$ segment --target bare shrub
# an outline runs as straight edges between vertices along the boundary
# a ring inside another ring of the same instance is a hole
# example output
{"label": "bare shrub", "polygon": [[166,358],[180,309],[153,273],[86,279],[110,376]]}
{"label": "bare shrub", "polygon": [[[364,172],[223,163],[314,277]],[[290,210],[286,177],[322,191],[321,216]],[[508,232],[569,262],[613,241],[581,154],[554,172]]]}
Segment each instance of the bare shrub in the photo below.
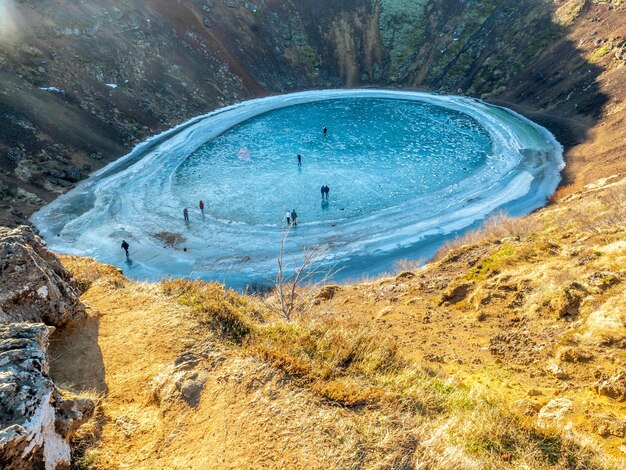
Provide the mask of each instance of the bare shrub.
{"label": "bare shrub", "polygon": [[408,271],[414,271],[419,269],[425,264],[425,260],[423,258],[419,258],[414,260],[412,259],[405,259],[397,260],[394,264],[394,271],[397,273]]}
{"label": "bare shrub", "polygon": [[255,296],[266,297],[272,294],[274,290],[274,285],[271,283],[259,281],[254,281],[245,285],[243,290],[245,295]]}
{"label": "bare shrub", "polygon": [[323,261],[328,252],[328,248],[324,246],[307,247],[300,258],[295,256],[288,257],[285,253],[285,245],[292,226],[283,225],[279,253],[277,260],[278,268],[274,288],[278,301],[279,312],[285,320],[290,321],[295,313],[302,313],[306,308],[311,306],[311,300],[320,287],[328,283],[336,272],[335,266],[324,266]]}
{"label": "bare shrub", "polygon": [[442,254],[452,249],[467,245],[488,241],[498,240],[509,237],[518,238],[524,238],[537,231],[542,226],[536,217],[530,216],[519,218],[513,218],[503,212],[496,212],[486,218],[483,224],[479,229],[470,231],[446,243],[439,251],[436,255],[434,259],[441,259]]}
{"label": "bare shrub", "polygon": [[558,187],[555,192],[551,195],[547,204],[551,205],[555,204],[563,200],[580,189],[579,185],[571,184],[567,184]]}

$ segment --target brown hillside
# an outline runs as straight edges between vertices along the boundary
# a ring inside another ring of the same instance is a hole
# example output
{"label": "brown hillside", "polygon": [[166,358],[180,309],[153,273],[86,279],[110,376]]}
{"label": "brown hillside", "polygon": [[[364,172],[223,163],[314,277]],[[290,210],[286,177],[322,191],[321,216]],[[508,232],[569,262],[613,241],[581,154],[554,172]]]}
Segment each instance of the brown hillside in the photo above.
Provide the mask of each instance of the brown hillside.
{"label": "brown hillside", "polygon": [[454,0],[379,0],[263,2],[185,0],[177,1],[62,1],[48,2],[4,0],[0,28],[0,222],[11,225],[24,221],[32,212],[98,168],[128,152],[138,142],[195,116],[238,101],[263,95],[312,88],[366,86],[420,88],[446,93],[464,93],[511,105],[551,129],[568,150],[566,176],[568,183],[589,182],[624,170],[624,90],[626,86],[624,40],[626,36],[625,7],[622,1],[540,0],[461,2]]}

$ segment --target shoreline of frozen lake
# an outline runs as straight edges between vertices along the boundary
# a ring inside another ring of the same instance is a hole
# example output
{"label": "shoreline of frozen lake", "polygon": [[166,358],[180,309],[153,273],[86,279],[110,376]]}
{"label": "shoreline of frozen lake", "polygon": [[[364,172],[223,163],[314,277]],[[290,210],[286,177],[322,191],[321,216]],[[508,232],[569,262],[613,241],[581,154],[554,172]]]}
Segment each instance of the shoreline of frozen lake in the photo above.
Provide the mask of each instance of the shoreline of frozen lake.
{"label": "shoreline of frozen lake", "polygon": [[[388,271],[398,258],[429,258],[449,236],[476,225],[491,212],[502,209],[517,217],[542,206],[558,185],[563,164],[562,148],[548,130],[509,110],[466,97],[388,90],[326,90],[287,94],[243,102],[194,119],[137,146],[130,154],[111,164],[37,212],[31,219],[54,251],[90,256],[117,266],[136,279],[155,280],[169,275],[219,280],[237,288],[251,282],[266,282],[274,274],[281,235],[282,211],[297,208],[300,224],[289,235],[286,252],[297,257],[306,246],[328,246],[328,263],[342,268],[338,279],[353,279]],[[179,235],[186,240],[176,247],[164,245],[162,232]],[[320,205],[319,185],[331,186],[329,206]],[[119,245],[124,238],[131,244],[131,263],[127,262]],[[191,224],[183,224],[182,207],[190,208]],[[207,204],[204,217],[196,210],[199,198]],[[295,154],[303,153],[303,168],[296,168]],[[321,137],[321,126],[329,124],[329,138]]]}

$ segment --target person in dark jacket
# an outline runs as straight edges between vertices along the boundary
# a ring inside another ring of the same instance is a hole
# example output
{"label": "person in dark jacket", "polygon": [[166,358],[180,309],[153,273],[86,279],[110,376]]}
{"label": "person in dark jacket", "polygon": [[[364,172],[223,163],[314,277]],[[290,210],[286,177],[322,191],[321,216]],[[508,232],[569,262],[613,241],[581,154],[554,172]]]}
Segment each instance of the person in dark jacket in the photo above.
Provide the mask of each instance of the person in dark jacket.
{"label": "person in dark jacket", "polygon": [[124,240],[123,239],[121,246],[122,249],[124,249],[127,259],[129,256],[129,244]]}

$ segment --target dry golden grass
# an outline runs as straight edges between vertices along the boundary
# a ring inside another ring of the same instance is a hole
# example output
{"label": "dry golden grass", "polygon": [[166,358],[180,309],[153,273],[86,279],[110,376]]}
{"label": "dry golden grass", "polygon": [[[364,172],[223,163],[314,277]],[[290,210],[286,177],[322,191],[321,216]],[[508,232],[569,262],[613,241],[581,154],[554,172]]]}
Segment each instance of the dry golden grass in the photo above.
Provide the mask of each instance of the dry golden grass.
{"label": "dry golden grass", "polygon": [[[581,468],[618,468],[591,444],[553,432],[541,431],[508,412],[503,402],[490,400],[478,392],[402,359],[394,343],[386,339],[381,347],[381,332],[360,333],[341,322],[325,318],[286,324],[282,322],[264,326],[262,331],[256,331],[250,340],[249,349],[254,355],[285,372],[291,381],[308,388],[325,402],[346,407],[358,406],[361,425],[361,453],[369,453],[365,461],[352,462],[351,468],[360,468],[364,462],[378,468],[497,468],[505,463],[512,468],[565,469],[574,464]],[[384,458],[373,451],[382,440],[393,446]]]}
{"label": "dry golden grass", "polygon": [[[108,290],[132,303],[135,296],[139,305],[153,314],[163,312],[173,324],[187,323],[186,331],[163,329],[160,335],[164,348],[179,336],[187,345],[199,327],[220,341],[227,354],[242,358],[215,372],[206,384],[202,400],[193,412],[174,403],[162,404],[149,399],[149,386],[157,375],[144,374],[141,361],[154,362],[154,353],[137,358],[138,376],[110,364],[109,388],[124,384],[125,390],[109,390],[95,418],[77,437],[75,468],[118,468],[107,463],[116,456],[127,466],[141,459],[141,468],[174,468],[173,458],[192,468],[202,468],[207,449],[212,447],[203,413],[235,413],[259,417],[237,427],[241,431],[236,439],[236,453],[222,448],[231,461],[257,463],[278,451],[277,442],[297,442],[312,449],[308,457],[328,468],[497,468],[504,464],[512,468],[587,468],[617,468],[602,460],[602,454],[562,435],[540,431],[508,412],[503,402],[490,400],[475,390],[404,359],[394,341],[375,329],[364,332],[357,325],[330,317],[303,317],[289,323],[280,319],[267,320],[256,301],[225,289],[219,284],[194,281],[167,281],[156,287],[125,282],[121,287],[101,278],[95,283],[98,300]],[[130,312],[124,315],[103,313],[108,333],[125,327],[128,336],[144,335],[144,316]],[[128,392],[142,387],[147,395],[139,407],[128,402]],[[279,427],[271,431],[272,446],[260,452],[258,446],[266,442],[269,422]],[[114,337],[102,341],[114,341],[104,355],[119,354]],[[285,462],[301,461],[298,453],[282,455]],[[151,446],[156,450],[141,458],[140,447]],[[151,318],[151,324],[160,324],[159,316]],[[167,362],[167,355],[160,354],[159,362]],[[123,447],[115,443],[123,435]],[[155,373],[167,369],[153,366]],[[107,303],[96,305],[102,312]],[[171,362],[178,353],[170,351]],[[199,345],[207,340],[198,336]],[[158,349],[158,341],[150,347]]]}
{"label": "dry golden grass", "polygon": [[[200,320],[223,338],[243,344],[243,348],[236,347],[234,353],[253,356],[280,373],[283,387],[300,387],[309,392],[308,405],[323,410],[325,406],[356,409],[355,413],[326,424],[328,432],[338,433],[347,443],[338,449],[332,468],[360,468],[364,466],[382,468],[495,468],[504,463],[513,468],[570,468],[573,461],[581,468],[612,468],[603,462],[601,453],[559,434],[546,433],[518,420],[501,402],[488,400],[481,394],[403,359],[394,341],[376,330],[361,331],[356,324],[327,317],[302,317],[290,323],[278,318],[267,323],[256,309],[257,304],[217,284],[185,281],[167,281],[161,286],[167,296],[173,296],[180,304],[191,307]],[[315,425],[302,416],[299,421],[306,428]]]}
{"label": "dry golden grass", "polygon": [[170,279],[162,281],[161,286],[164,293],[175,298],[180,304],[191,307],[199,316],[201,320],[222,337],[240,343],[250,334],[251,328],[248,316],[255,316],[251,308],[253,304],[232,290],[227,290],[223,285],[216,282],[207,283],[200,281],[192,281],[184,279]]}
{"label": "dry golden grass", "polygon": [[572,194],[580,190],[581,189],[580,185],[574,184],[567,184],[558,187],[556,191],[550,196],[549,200],[549,204],[552,205],[556,204]]}
{"label": "dry golden grass", "polygon": [[403,362],[397,353],[397,347],[391,342],[381,345],[379,336],[371,332],[360,332],[346,324],[337,322],[327,317],[314,320],[301,320],[288,323],[280,321],[258,326],[247,344],[249,353],[263,359],[273,366],[279,368],[299,382],[307,385],[322,398],[330,402],[346,406],[365,405],[375,403],[384,397],[390,396],[390,391],[380,387],[379,380],[382,375],[393,373],[403,367]]}
{"label": "dry golden grass", "polygon": [[100,263],[91,258],[75,256],[76,255],[60,255],[61,260],[66,269],[70,272],[77,283],[80,292],[84,293],[96,282],[101,280],[110,284],[111,286],[118,287],[122,286],[127,280],[120,270],[113,266]]}

